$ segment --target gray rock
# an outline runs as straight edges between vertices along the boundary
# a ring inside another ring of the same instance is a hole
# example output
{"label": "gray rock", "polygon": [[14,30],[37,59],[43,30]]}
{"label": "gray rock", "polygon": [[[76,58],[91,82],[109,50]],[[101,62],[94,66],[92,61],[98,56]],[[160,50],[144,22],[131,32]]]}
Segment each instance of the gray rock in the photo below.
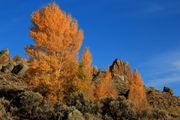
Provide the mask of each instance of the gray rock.
{"label": "gray rock", "polygon": [[12,73],[22,76],[23,76],[28,69],[28,65],[27,67],[26,63],[22,63],[18,65],[13,68]]}
{"label": "gray rock", "polygon": [[124,62],[118,59],[116,59],[110,67],[109,69],[112,74],[112,78],[115,82],[116,87],[118,90],[120,95],[126,95],[129,90],[129,81],[131,80],[132,74],[130,67],[130,65],[126,62]]}
{"label": "gray rock", "polygon": [[174,91],[171,89],[165,86],[164,85],[163,92],[166,92],[170,94],[170,95],[174,95]]}
{"label": "gray rock", "polygon": [[85,120],[81,112],[76,109],[74,111],[68,114],[68,120]]}
{"label": "gray rock", "polygon": [[1,71],[4,72],[11,72],[12,71],[14,67],[14,63],[13,62],[9,62],[8,65],[4,66],[3,66]]}
{"label": "gray rock", "polygon": [[126,95],[129,89],[129,83],[127,79],[127,76],[120,75],[116,74],[113,75],[113,80],[115,81],[115,85],[117,89],[119,94],[122,95]]}

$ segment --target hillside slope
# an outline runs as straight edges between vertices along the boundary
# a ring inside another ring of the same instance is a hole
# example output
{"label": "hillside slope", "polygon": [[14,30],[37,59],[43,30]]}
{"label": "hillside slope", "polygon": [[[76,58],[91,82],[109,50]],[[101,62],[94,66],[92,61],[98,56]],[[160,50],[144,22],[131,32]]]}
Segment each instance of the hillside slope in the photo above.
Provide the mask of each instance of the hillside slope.
{"label": "hillside slope", "polygon": [[[10,58],[10,55],[8,49],[6,49],[0,52],[0,115],[0,120],[67,120],[117,120],[136,120],[140,119],[149,120],[149,119],[156,120],[173,120],[180,120],[180,97],[174,96],[173,91],[169,87],[165,87],[163,91],[159,91],[154,88],[150,87],[145,88],[150,108],[145,110],[137,111],[132,110],[132,103],[127,100],[127,96],[129,91],[128,75],[131,71],[130,69],[130,65],[126,62],[116,59],[113,64],[108,68],[112,75],[112,79],[115,81],[119,96],[118,98],[110,98],[112,97],[103,98],[98,102],[94,102],[87,99],[83,94],[79,93],[74,93],[67,98],[64,99],[64,102],[58,102],[54,104],[49,104],[44,100],[42,95],[36,92],[31,90],[23,76],[28,68],[27,62],[20,57]],[[93,81],[98,81],[102,79],[105,74],[105,71],[100,71],[94,66],[93,77]]]}

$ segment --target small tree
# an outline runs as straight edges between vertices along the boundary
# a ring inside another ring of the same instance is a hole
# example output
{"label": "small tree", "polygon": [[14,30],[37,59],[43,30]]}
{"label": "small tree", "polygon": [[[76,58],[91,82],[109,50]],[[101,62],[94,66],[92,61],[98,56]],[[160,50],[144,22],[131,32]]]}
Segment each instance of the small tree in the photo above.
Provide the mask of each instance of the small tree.
{"label": "small tree", "polygon": [[[27,55],[30,57],[29,64],[30,68],[27,74],[27,80],[30,85],[38,91],[44,93],[42,94],[48,93],[46,95],[51,98],[55,100],[59,99],[61,97],[68,92],[73,89],[72,86],[73,79],[77,73],[78,69],[78,62],[77,55],[82,43],[83,38],[83,34],[82,30],[78,30],[78,25],[76,20],[72,19],[71,15],[66,15],[66,13],[60,10],[60,9],[55,3],[51,3],[43,8],[34,12],[31,17],[32,23],[33,25],[30,30],[30,34],[34,41],[34,45],[29,46],[25,47]],[[47,89],[46,93],[44,89]]]}
{"label": "small tree", "polygon": [[74,81],[77,83],[75,83],[80,92],[84,93],[86,96],[87,97],[92,100],[94,99],[94,94],[93,96],[94,88],[92,81],[92,65],[91,67],[92,60],[92,56],[88,48],[85,48],[82,55],[80,64],[79,65],[78,75],[77,78],[79,80]]}
{"label": "small tree", "polygon": [[89,80],[90,82],[92,79],[92,65],[91,67],[92,60],[92,56],[88,48],[85,48],[83,52],[80,64],[80,69],[84,74],[85,79]]}
{"label": "small tree", "polygon": [[95,92],[95,99],[97,100],[103,97],[117,97],[118,95],[118,93],[115,87],[114,82],[112,79],[111,73],[110,73],[108,69],[107,69],[105,73],[105,78],[103,79],[97,83],[96,83],[95,87],[96,85]]}
{"label": "small tree", "polygon": [[128,97],[128,101],[129,100],[134,104],[133,108],[134,106],[134,109],[138,111],[138,110],[142,110],[143,109],[148,108],[148,104],[146,94],[144,89],[144,85],[143,80],[142,80],[140,75],[138,71],[139,70],[135,70],[131,80],[129,82],[130,89]]}

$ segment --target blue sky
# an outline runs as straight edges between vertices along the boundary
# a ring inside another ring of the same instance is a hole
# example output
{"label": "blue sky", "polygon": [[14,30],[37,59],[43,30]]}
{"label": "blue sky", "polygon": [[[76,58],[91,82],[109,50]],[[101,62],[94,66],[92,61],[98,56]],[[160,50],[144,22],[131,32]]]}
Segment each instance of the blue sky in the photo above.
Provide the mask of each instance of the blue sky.
{"label": "blue sky", "polygon": [[[180,24],[180,0],[55,0],[62,10],[72,14],[72,16],[78,20],[80,28],[84,30],[85,37],[82,49],[87,46],[89,47],[93,56],[93,64],[98,66],[99,68],[104,69],[111,65],[114,59],[118,58],[130,63],[132,69],[137,68],[140,72],[146,86],[153,86],[162,91],[163,86],[168,86],[174,89],[176,95],[180,96]],[[25,45],[32,44],[32,40],[29,34],[29,29],[31,25],[30,18],[31,13],[41,7],[54,0],[14,0],[10,1],[6,0],[0,0],[0,49],[9,48],[11,56],[20,55],[26,58],[24,48]]]}

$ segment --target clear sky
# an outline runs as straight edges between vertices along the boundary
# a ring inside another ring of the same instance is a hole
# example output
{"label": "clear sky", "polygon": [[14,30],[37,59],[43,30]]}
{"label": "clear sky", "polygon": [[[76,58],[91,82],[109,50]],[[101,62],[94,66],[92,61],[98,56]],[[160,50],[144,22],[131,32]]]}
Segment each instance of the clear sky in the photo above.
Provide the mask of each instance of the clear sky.
{"label": "clear sky", "polygon": [[[83,47],[88,46],[93,56],[93,64],[98,66],[98,68],[104,69],[111,65],[115,58],[117,58],[130,63],[132,69],[137,68],[140,72],[146,86],[153,86],[162,91],[164,85],[174,89],[176,95],[180,96],[180,0],[55,0],[62,10],[72,14],[72,16],[78,20],[80,28],[84,29],[85,37]],[[54,0],[0,0],[0,49],[9,48],[11,56],[20,55],[26,58],[24,48],[25,45],[32,44],[32,40],[29,34],[29,27],[31,26],[30,17],[32,12]]]}

